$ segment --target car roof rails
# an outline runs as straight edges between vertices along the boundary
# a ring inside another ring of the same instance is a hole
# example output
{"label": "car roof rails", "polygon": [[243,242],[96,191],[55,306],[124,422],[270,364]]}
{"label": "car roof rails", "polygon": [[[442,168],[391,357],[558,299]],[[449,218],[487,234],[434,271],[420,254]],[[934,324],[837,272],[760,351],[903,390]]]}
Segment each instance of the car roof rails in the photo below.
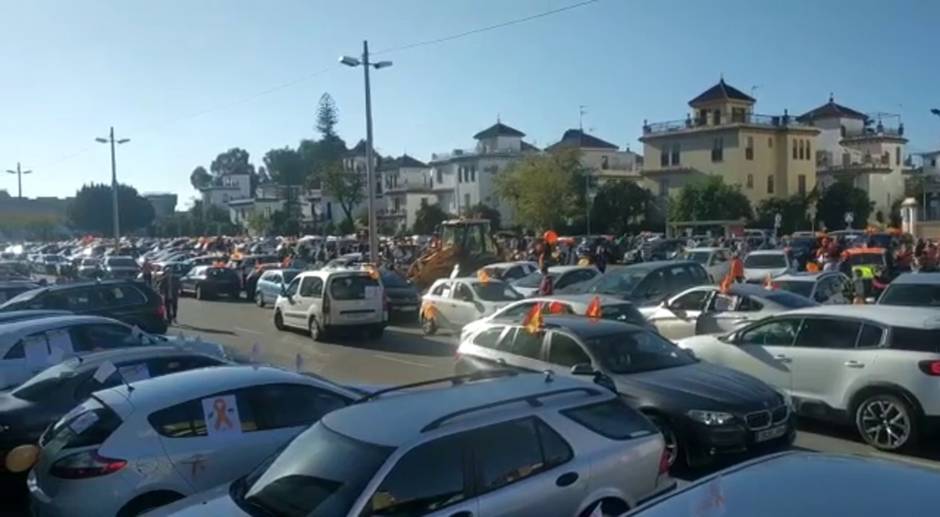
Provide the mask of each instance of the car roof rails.
{"label": "car roof rails", "polygon": [[367,402],[389,393],[405,390],[417,387],[427,386],[441,383],[450,382],[453,387],[468,382],[503,377],[510,377],[518,375],[519,371],[515,369],[507,368],[500,368],[498,369],[484,370],[468,374],[458,375],[440,378],[432,379],[425,381],[400,385],[375,391],[355,401],[355,403]]}
{"label": "car roof rails", "polygon": [[528,404],[532,407],[539,407],[543,405],[540,399],[570,393],[584,393],[589,396],[596,396],[602,392],[592,387],[582,386],[559,389],[497,401],[477,406],[466,408],[447,414],[436,419],[424,426],[421,430],[422,433],[434,430],[438,428],[444,423],[455,418],[479,411],[490,409],[501,406],[524,402]]}

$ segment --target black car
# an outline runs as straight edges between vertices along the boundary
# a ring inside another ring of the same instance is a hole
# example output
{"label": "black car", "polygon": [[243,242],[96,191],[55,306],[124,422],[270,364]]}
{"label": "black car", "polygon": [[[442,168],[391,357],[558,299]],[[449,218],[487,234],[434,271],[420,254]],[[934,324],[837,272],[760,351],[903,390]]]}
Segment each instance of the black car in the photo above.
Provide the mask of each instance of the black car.
{"label": "black car", "polygon": [[[84,355],[80,358],[73,358],[46,369],[14,389],[0,392],[0,430],[0,456],[5,458],[8,451],[20,445],[37,443],[40,436],[45,429],[90,396],[93,392],[113,386],[125,381],[130,382],[197,368],[226,364],[221,359],[183,350],[174,346],[151,346],[147,347],[119,348]],[[25,485],[25,472],[18,476],[12,475],[0,463],[0,486],[5,490]],[[99,382],[92,376],[104,362],[111,362],[118,370],[103,382]],[[16,482],[16,486],[11,486],[9,482]]]}
{"label": "black car", "polygon": [[647,328],[620,322],[571,316],[551,316],[544,318],[543,330],[534,334],[518,323],[493,323],[466,339],[458,349],[457,373],[509,366],[534,371],[552,370],[559,374],[594,376],[595,382],[613,388],[631,405],[649,417],[664,434],[670,464],[698,466],[710,462],[715,456],[760,449],[789,447],[795,437],[795,417],[785,397],[762,381],[731,369],[698,360],[690,353]]}
{"label": "black car", "polygon": [[5,281],[0,281],[0,303],[5,302],[24,292],[41,287],[38,283],[27,280],[9,280]]}
{"label": "black car", "polygon": [[128,280],[104,280],[47,286],[24,292],[0,305],[0,312],[18,311],[30,309],[40,309],[63,310],[77,314],[96,315],[113,318],[138,327],[150,333],[165,333],[167,328],[164,308],[161,297],[150,287],[140,282]]}
{"label": "black car", "polygon": [[241,286],[241,279],[237,271],[228,267],[210,266],[196,266],[180,279],[181,293],[186,294],[191,294],[197,299],[207,299],[221,295],[225,295],[237,300],[240,296]]}
{"label": "black car", "polygon": [[641,263],[628,266],[609,266],[604,274],[597,276],[587,282],[583,282],[555,291],[559,294],[579,294],[590,293],[614,296],[630,301],[637,307],[656,305],[675,293],[687,288],[710,283],[707,271],[698,263],[691,261],[659,261]]}
{"label": "black car", "polygon": [[409,321],[413,321],[417,320],[420,304],[420,294],[415,286],[409,281],[396,272],[382,269],[381,274],[381,278],[388,301],[390,319],[401,319]]}

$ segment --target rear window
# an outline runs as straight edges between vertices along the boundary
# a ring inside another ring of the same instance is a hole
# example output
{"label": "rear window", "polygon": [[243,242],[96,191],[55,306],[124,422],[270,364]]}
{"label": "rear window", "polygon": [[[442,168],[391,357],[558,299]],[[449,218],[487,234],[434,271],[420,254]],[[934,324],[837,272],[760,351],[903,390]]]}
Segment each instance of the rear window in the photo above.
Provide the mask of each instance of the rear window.
{"label": "rear window", "polygon": [[101,403],[96,399],[90,398],[64,416],[41,438],[40,443],[44,449],[57,450],[90,446],[102,444],[122,423],[120,417],[111,409]]}
{"label": "rear window", "polygon": [[330,293],[333,299],[338,300],[354,300],[370,298],[374,297],[378,291],[379,282],[367,275],[345,275],[333,277],[330,281]]}
{"label": "rear window", "polygon": [[508,284],[501,282],[495,282],[491,281],[486,283],[480,282],[475,282],[471,285],[479,298],[485,301],[499,302],[504,301],[515,301],[524,298],[521,294],[516,291]]}
{"label": "rear window", "polygon": [[618,398],[603,402],[566,410],[561,413],[593,432],[614,440],[625,440],[649,435],[655,433],[655,429],[647,419]]}
{"label": "rear window", "polygon": [[618,304],[606,305],[602,307],[602,319],[613,320],[642,326],[646,325],[646,320],[633,304],[626,303],[622,304]]}
{"label": "rear window", "polygon": [[757,255],[749,255],[745,260],[743,265],[747,268],[786,268],[788,265],[787,261],[784,255],[780,254],[761,254]]}
{"label": "rear window", "polygon": [[920,329],[900,327],[894,327],[891,332],[890,347],[896,349],[923,352],[940,353],[940,329]]}
{"label": "rear window", "polygon": [[774,284],[776,288],[802,296],[807,298],[811,296],[814,285],[814,282],[810,281],[785,281],[775,280]]}
{"label": "rear window", "polygon": [[888,286],[878,303],[885,305],[910,306],[940,307],[940,285],[918,284],[894,284]]}
{"label": "rear window", "polygon": [[797,295],[788,291],[779,291],[766,295],[767,299],[784,307],[794,309],[815,306],[817,303],[803,296]]}
{"label": "rear window", "polygon": [[127,286],[110,286],[101,289],[99,293],[102,303],[109,305],[138,305],[147,303],[145,295],[135,288]]}

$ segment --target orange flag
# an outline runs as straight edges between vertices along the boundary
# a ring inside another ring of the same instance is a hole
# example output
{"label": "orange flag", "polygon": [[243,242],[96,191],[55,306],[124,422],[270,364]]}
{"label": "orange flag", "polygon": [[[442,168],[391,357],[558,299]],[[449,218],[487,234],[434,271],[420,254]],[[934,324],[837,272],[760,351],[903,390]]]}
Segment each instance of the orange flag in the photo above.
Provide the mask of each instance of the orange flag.
{"label": "orange flag", "polygon": [[422,317],[426,320],[434,320],[436,316],[436,308],[432,304],[425,302],[421,309],[421,313]]}
{"label": "orange flag", "polygon": [[488,284],[491,279],[491,278],[489,274],[486,270],[482,269],[481,269],[477,271],[477,276],[479,281],[485,285]]}
{"label": "orange flag", "polygon": [[557,301],[553,301],[548,304],[548,312],[551,314],[562,314],[564,310],[565,306],[561,302]]}
{"label": "orange flag", "polygon": [[524,327],[530,334],[537,334],[543,325],[543,321],[541,304],[537,303],[532,308],[527,314],[523,322]]}
{"label": "orange flag", "polygon": [[724,278],[719,285],[719,292],[723,294],[729,294],[731,287],[734,282],[734,278],[730,272]]}
{"label": "orange flag", "polygon": [[776,289],[776,285],[773,280],[770,274],[768,273],[765,278],[764,285],[763,283],[764,288],[768,290],[772,290]]}
{"label": "orange flag", "polygon": [[589,318],[596,319],[600,319],[602,316],[602,310],[601,301],[598,296],[594,296],[592,300],[586,309],[585,315]]}

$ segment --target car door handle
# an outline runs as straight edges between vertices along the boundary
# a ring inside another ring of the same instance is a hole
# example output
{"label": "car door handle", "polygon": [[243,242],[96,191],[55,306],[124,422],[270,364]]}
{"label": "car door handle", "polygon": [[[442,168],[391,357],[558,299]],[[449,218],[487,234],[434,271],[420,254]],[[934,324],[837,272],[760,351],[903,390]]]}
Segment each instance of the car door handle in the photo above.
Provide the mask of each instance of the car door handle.
{"label": "car door handle", "polygon": [[784,363],[788,363],[792,362],[792,359],[785,355],[781,354],[778,354],[773,356],[774,359]]}
{"label": "car door handle", "polygon": [[857,361],[851,360],[844,362],[844,366],[851,368],[864,368],[865,364]]}
{"label": "car door handle", "polygon": [[570,472],[563,474],[556,479],[556,485],[559,487],[563,487],[570,486],[578,480],[579,476],[576,472]]}

